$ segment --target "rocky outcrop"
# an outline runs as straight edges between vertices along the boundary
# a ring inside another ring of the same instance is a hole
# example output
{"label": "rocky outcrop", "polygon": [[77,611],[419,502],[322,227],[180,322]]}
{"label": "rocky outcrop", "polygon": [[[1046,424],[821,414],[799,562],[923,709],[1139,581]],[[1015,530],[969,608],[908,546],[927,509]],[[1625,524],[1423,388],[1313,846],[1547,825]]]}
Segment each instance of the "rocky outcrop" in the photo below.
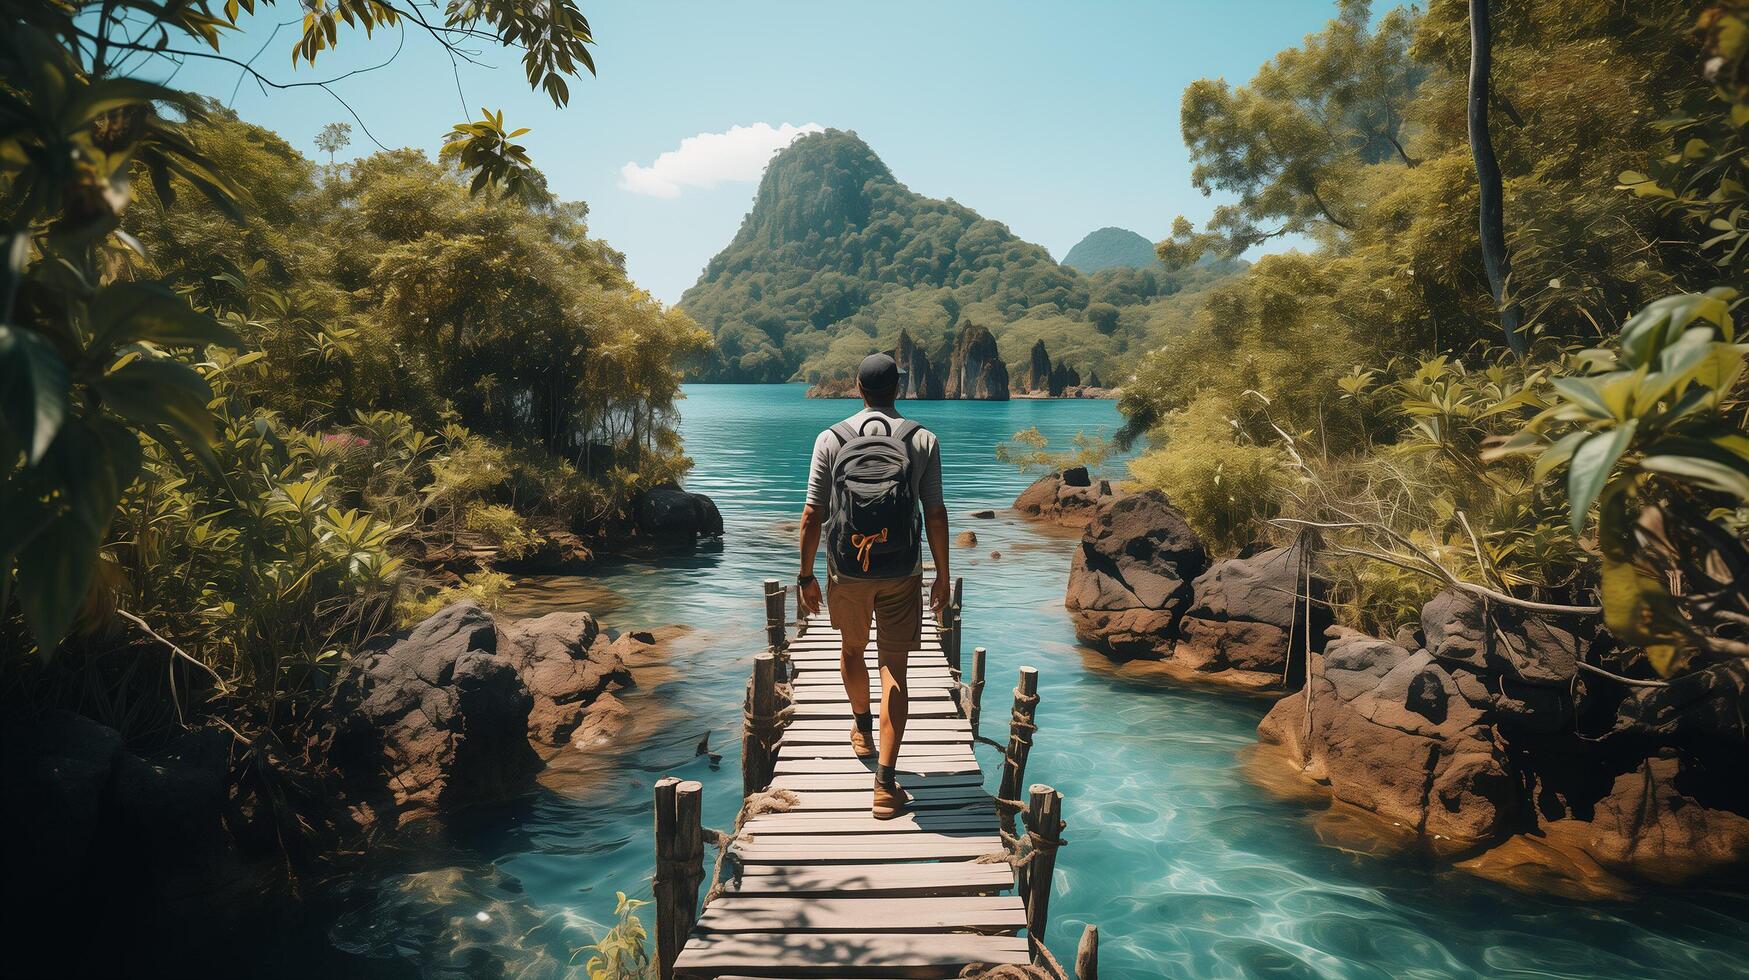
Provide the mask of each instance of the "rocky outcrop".
{"label": "rocky outcrop", "polygon": [[1085,387],[1093,389],[1098,389],[1104,387],[1095,369],[1089,372]]}
{"label": "rocky outcrop", "polygon": [[497,656],[498,636],[492,617],[470,602],[444,609],[385,647],[360,657],[344,672],[336,687],[325,755],[342,780],[363,824],[395,824],[471,804],[503,799],[524,790],[540,764],[528,741],[528,719],[534,700],[511,660]]}
{"label": "rocky outcrop", "polygon": [[1102,505],[1086,529],[1073,557],[1065,601],[1079,639],[1122,659],[1165,659],[1178,638],[1178,622],[1191,600],[1191,581],[1205,570],[1209,562],[1203,544],[1182,515],[1158,489],[1115,498]]}
{"label": "rocky outcrop", "polygon": [[1735,662],[1710,665],[1663,686],[1633,686],[1578,670],[1580,662],[1602,662],[1615,674],[1644,676],[1643,656],[1614,648],[1610,637],[1448,589],[1423,606],[1419,624],[1400,629],[1392,642],[1333,627],[1325,652],[1312,657],[1306,689],[1279,700],[1258,728],[1263,742],[1280,746],[1282,763],[1322,784],[1333,798],[1379,815],[1438,852],[1487,851],[1459,865],[1472,872],[1567,894],[1609,895],[1626,879],[1675,882],[1749,863],[1749,764],[1744,763],[1744,697],[1749,667]]}
{"label": "rocky outcrop", "polygon": [[706,495],[687,491],[672,482],[650,488],[636,496],[632,506],[636,529],[641,537],[664,543],[685,543],[708,537],[720,537],[724,530],[721,514],[713,501]]}
{"label": "rocky outcrop", "polygon": [[1008,373],[993,335],[984,327],[968,322],[961,330],[951,354],[943,396],[950,399],[1008,400],[1010,396]]}
{"label": "rocky outcrop", "polygon": [[527,718],[528,738],[545,745],[556,746],[568,745],[598,699],[633,685],[632,676],[620,655],[600,630],[594,618],[586,612],[557,612],[536,619],[514,620],[501,626],[497,654],[512,663],[530,692],[533,702]]}
{"label": "rocky outcrop", "polygon": [[1122,494],[1107,480],[1093,480],[1085,466],[1072,468],[1041,477],[1019,495],[1013,505],[1020,514],[1029,518],[1071,526],[1082,526],[1094,516],[1100,506]]}
{"label": "rocky outcrop", "polygon": [[[1216,561],[1192,583],[1193,600],[1180,624],[1180,637],[1171,658],[1217,682],[1249,689],[1298,686],[1306,647],[1321,652],[1332,617],[1327,603],[1328,583],[1302,568],[1302,551],[1298,548],[1247,549],[1235,558]],[[1308,587],[1313,602],[1305,602]]]}
{"label": "rocky outcrop", "polygon": [[1080,386],[1080,380],[1078,372],[1060,359],[1049,375],[1048,392],[1051,397],[1062,397],[1067,389]]}
{"label": "rocky outcrop", "polygon": [[1036,340],[1030,351],[1028,368],[1021,385],[1022,389],[1030,393],[1049,392],[1052,364],[1044,340]]}
{"label": "rocky outcrop", "polygon": [[913,339],[906,330],[902,329],[893,355],[900,369],[905,372],[898,397],[909,399],[940,399],[944,397],[944,385],[939,373],[932,364],[927,354]]}
{"label": "rocky outcrop", "polygon": [[[1442,849],[1456,851],[1497,842],[1511,830],[1519,799],[1519,784],[1487,718],[1487,707],[1468,701],[1450,669],[1426,651],[1412,652],[1395,644],[1337,627],[1324,654],[1312,656],[1308,691],[1289,695],[1275,705],[1258,728],[1263,741],[1281,746],[1289,760],[1297,760],[1307,775],[1326,785],[1336,799],[1373,812]],[[1312,706],[1309,726],[1305,716],[1308,698]]]}

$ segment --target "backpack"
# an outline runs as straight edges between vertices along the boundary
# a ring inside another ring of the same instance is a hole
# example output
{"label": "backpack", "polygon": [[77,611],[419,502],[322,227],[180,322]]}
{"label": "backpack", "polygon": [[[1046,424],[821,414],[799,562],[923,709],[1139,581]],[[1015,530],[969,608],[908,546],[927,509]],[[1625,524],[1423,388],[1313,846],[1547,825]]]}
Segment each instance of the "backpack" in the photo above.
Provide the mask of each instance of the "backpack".
{"label": "backpack", "polygon": [[[832,471],[831,507],[826,539],[834,570],[842,577],[877,579],[903,578],[914,573],[920,559],[921,528],[918,503],[912,486],[910,440],[921,427],[912,420],[865,419],[860,430],[840,421],[829,430],[840,443]],[[866,429],[877,423],[886,431],[870,435]]]}

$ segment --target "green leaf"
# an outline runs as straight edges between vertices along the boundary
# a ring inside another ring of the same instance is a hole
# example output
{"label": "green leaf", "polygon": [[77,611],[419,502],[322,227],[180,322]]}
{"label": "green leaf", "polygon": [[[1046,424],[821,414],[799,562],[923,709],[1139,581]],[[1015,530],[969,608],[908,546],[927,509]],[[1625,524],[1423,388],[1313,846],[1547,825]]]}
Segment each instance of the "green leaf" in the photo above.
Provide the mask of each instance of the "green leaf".
{"label": "green leaf", "polygon": [[94,334],[93,347],[101,351],[129,342],[146,341],[167,347],[196,347],[211,345],[233,348],[242,346],[241,338],[209,315],[194,310],[185,298],[158,282],[118,282],[105,287],[92,302],[91,313]]}
{"label": "green leaf", "polygon": [[1591,434],[1582,431],[1568,434],[1544,451],[1534,464],[1533,479],[1538,483],[1545,479],[1550,472],[1569,461],[1580,444]]}
{"label": "green leaf", "polygon": [[101,537],[69,515],[55,521],[25,545],[16,560],[16,595],[28,629],[44,656],[51,655],[69,630],[89,590]]}
{"label": "green leaf", "polygon": [[1715,490],[1734,495],[1743,500],[1749,500],[1749,476],[1741,470],[1715,460],[1692,456],[1658,455],[1645,458],[1639,464],[1642,469],[1684,478],[1688,481]]}
{"label": "green leaf", "polygon": [[68,413],[70,387],[67,367],[51,344],[38,333],[0,324],[0,420],[24,438],[28,463],[34,464],[42,458],[59,431]]}
{"label": "green leaf", "polygon": [[1568,483],[1571,527],[1575,535],[1582,533],[1589,508],[1603,488],[1616,463],[1629,444],[1637,427],[1637,420],[1630,420],[1618,428],[1589,435],[1574,451],[1570,462]]}
{"label": "green leaf", "polygon": [[1555,388],[1585,411],[1587,415],[1597,419],[1620,419],[1603,393],[1605,382],[1629,375],[1625,371],[1595,378],[1555,378],[1552,382]]}
{"label": "green leaf", "polygon": [[202,462],[212,466],[211,444],[215,422],[208,408],[212,395],[209,385],[196,371],[181,362],[165,358],[138,358],[127,363],[92,385],[106,407],[164,443],[163,430],[167,429]]}

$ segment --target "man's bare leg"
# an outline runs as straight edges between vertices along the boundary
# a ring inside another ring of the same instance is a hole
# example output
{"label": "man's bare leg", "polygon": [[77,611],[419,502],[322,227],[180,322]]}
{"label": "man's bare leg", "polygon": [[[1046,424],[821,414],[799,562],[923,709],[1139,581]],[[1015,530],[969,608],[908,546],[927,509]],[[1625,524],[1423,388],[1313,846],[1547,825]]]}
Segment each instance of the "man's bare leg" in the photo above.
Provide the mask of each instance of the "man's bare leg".
{"label": "man's bare leg", "polygon": [[865,621],[859,628],[845,627],[841,633],[840,671],[848,699],[855,714],[867,714],[870,710],[870,678],[865,659],[869,628]]}
{"label": "man's bare leg", "polygon": [[908,692],[907,681],[908,651],[880,651],[878,657],[883,693],[880,716],[879,764],[885,767],[896,767],[908,718]]}

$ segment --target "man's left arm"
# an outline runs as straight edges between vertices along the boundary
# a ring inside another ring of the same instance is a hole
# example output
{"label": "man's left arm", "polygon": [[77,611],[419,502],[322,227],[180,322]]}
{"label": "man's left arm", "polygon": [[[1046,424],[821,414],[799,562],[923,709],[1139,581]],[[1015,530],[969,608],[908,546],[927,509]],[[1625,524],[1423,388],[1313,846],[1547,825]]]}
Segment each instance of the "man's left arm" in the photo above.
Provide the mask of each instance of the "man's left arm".
{"label": "man's left arm", "polygon": [[930,605],[938,616],[951,597],[950,553],[948,520],[943,497],[939,440],[932,444],[927,456],[920,491],[927,535],[936,575],[930,588]]}

